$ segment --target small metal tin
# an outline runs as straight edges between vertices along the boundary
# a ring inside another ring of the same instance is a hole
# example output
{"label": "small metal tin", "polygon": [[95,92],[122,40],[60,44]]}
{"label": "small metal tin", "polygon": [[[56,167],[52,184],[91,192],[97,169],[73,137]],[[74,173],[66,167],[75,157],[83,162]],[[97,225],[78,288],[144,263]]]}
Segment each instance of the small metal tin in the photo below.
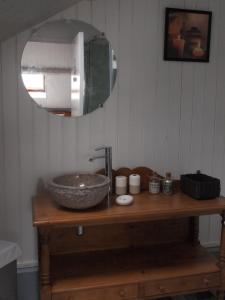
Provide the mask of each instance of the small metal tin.
{"label": "small metal tin", "polygon": [[160,182],[158,181],[150,181],[149,184],[149,192],[152,194],[156,194],[160,193]]}
{"label": "small metal tin", "polygon": [[172,195],[173,193],[173,181],[170,179],[166,179],[168,180],[163,180],[162,186],[162,190],[164,194],[168,195]]}
{"label": "small metal tin", "polygon": [[162,182],[162,192],[167,195],[172,195],[173,193],[173,180],[171,178],[171,173],[167,172],[169,173],[166,173],[166,177],[165,178]]}

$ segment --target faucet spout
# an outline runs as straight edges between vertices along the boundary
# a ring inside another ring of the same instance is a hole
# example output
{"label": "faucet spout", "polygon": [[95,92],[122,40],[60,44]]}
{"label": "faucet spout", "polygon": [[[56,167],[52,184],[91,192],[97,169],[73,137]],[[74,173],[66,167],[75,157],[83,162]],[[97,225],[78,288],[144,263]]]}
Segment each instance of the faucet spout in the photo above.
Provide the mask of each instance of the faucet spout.
{"label": "faucet spout", "polygon": [[105,158],[105,155],[101,155],[97,156],[94,156],[89,158],[90,163],[91,162],[97,159]]}

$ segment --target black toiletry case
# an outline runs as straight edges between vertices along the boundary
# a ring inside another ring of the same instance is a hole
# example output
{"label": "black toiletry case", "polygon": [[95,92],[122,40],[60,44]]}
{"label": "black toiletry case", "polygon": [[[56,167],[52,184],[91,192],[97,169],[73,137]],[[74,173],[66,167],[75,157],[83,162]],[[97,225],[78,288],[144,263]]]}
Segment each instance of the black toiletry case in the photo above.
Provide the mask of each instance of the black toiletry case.
{"label": "black toiletry case", "polygon": [[202,200],[212,199],[220,196],[220,180],[204,174],[201,174],[198,170],[196,174],[191,174],[181,175],[181,179],[180,183],[182,192],[190,196],[195,199]]}

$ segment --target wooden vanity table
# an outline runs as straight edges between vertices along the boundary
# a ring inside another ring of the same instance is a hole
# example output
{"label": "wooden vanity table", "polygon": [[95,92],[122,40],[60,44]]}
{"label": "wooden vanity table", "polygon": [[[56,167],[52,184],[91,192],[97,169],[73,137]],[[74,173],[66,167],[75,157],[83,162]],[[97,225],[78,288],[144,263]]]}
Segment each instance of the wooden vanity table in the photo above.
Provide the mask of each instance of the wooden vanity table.
{"label": "wooden vanity table", "polygon": [[[152,196],[147,191],[135,196],[134,204],[127,207],[118,206],[114,204],[109,208],[100,207],[84,212],[76,212],[60,208],[47,196],[39,196],[34,199],[33,208],[33,222],[38,231],[40,270],[41,300],[106,300],[139,299],[153,299],[171,295],[186,294],[209,290],[217,291],[218,299],[222,300],[225,287],[225,198],[221,198],[204,201],[197,201],[179,192],[170,197],[162,194]],[[212,256],[198,242],[198,216],[211,214],[220,214],[222,218],[222,234],[219,260]],[[78,236],[75,228],[79,225],[84,225],[84,236]]]}

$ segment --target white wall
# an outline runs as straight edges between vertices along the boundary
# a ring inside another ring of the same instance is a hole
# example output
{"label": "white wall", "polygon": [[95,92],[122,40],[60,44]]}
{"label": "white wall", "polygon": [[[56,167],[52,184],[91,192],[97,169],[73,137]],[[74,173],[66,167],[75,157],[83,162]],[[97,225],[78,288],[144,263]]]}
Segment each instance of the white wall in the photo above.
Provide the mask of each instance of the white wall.
{"label": "white wall", "polygon": [[[1,45],[0,93],[0,193],[0,237],[17,241],[23,249],[23,255],[20,261],[24,264],[34,263],[36,257],[35,235],[32,226],[31,196],[35,194],[35,188],[38,178],[74,170],[93,170],[103,165],[103,162],[88,163],[88,158],[95,145],[106,144],[113,146],[113,167],[147,165],[163,175],[168,169],[176,176],[182,173],[194,171],[198,169],[219,177],[222,181],[222,191],[225,192],[225,116],[225,39],[224,35],[225,25],[225,0],[97,0],[95,1],[84,1],[55,17],[58,18],[73,18],[87,21],[106,33],[117,54],[119,69],[119,74],[116,86],[111,97],[104,107],[87,116],[77,119],[65,119],[48,114],[33,104],[26,93],[19,74],[22,49],[30,32],[26,32],[8,40]],[[162,60],[164,11],[166,6],[206,9],[213,10],[213,24],[211,58],[209,64],[192,63],[166,62]],[[201,218],[201,238],[204,243],[213,244],[218,241],[218,218],[213,216]]]}

